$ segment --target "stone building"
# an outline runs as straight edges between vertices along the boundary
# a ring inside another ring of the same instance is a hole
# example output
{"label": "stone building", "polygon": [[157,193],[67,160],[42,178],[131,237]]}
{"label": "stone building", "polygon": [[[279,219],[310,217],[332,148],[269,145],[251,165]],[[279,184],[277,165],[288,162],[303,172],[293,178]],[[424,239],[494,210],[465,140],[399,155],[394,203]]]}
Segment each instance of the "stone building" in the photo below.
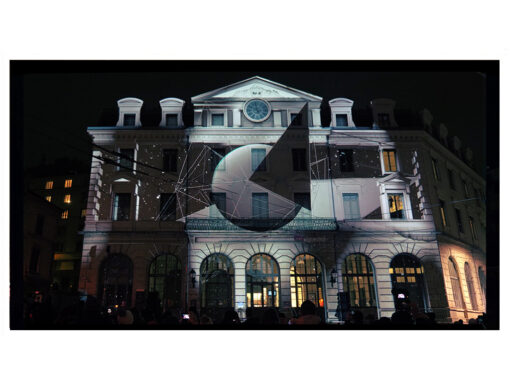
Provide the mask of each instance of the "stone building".
{"label": "stone building", "polygon": [[[159,126],[143,126],[141,118],[142,100],[130,97],[118,101],[119,117],[116,126],[87,128],[96,146],[92,160],[79,290],[99,297],[106,306],[150,305],[162,310],[195,308],[219,321],[226,310],[235,309],[243,317],[249,307],[256,313],[273,306],[291,318],[304,300],[314,301],[324,322],[342,321],[345,309],[362,311],[367,319],[391,316],[402,299],[409,299],[417,311],[432,312],[443,322],[476,316],[484,311],[485,236],[483,196],[475,196],[484,189],[484,180],[461,159],[469,159],[469,152],[463,151],[457,139],[446,145],[436,139],[436,127],[429,112],[423,114],[421,123],[397,124],[394,101],[383,98],[371,101],[370,122],[357,126],[352,100],[340,98],[329,101],[331,124],[324,127],[321,118],[322,98],[257,76],[192,98],[194,126],[183,126],[184,101],[172,97],[160,101],[161,115]],[[436,165],[447,166],[469,184],[466,196],[445,188],[434,171],[445,171]],[[460,216],[465,231],[455,231],[454,216]]]}

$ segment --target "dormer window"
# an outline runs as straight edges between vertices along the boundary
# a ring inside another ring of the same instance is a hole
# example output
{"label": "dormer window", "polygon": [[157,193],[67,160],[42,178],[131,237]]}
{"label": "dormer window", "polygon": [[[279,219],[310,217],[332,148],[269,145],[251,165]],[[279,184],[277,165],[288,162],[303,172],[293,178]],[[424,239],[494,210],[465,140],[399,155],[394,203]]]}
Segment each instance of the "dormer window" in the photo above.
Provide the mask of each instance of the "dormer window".
{"label": "dormer window", "polygon": [[224,114],[222,113],[213,113],[211,117],[211,122],[212,126],[224,126]]}
{"label": "dormer window", "polygon": [[389,127],[390,125],[390,117],[388,113],[379,113],[378,116],[378,123],[379,127]]}
{"label": "dormer window", "polygon": [[336,126],[339,127],[347,127],[348,125],[348,121],[347,114],[336,114]]}
{"label": "dormer window", "polygon": [[124,114],[124,126],[135,126],[136,116],[136,114]]}
{"label": "dormer window", "polygon": [[178,125],[178,115],[173,113],[170,113],[165,115],[165,125],[168,127],[177,127]]}

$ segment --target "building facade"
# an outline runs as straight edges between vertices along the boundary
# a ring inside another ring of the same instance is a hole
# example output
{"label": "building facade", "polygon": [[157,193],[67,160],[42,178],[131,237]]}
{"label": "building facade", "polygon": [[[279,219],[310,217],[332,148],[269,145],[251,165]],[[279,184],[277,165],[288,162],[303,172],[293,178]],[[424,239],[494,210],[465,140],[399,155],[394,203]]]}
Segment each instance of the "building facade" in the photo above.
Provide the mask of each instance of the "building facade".
{"label": "building facade", "polygon": [[[384,98],[371,101],[372,125],[356,126],[352,100],[339,98],[328,101],[332,121],[328,127],[321,122],[321,98],[257,76],[192,98],[194,126],[183,126],[184,101],[173,97],[162,100],[160,126],[143,126],[140,116],[143,100],[129,97],[118,101],[119,117],[116,126],[87,128],[95,145],[92,157],[79,288],[85,293],[95,295],[107,306],[151,306],[159,310],[195,308],[219,321],[226,310],[235,309],[242,318],[250,307],[256,313],[272,306],[291,318],[304,300],[312,300],[325,322],[339,322],[347,310],[360,310],[368,320],[392,316],[402,297],[408,299],[417,311],[434,312],[439,322],[476,317],[485,310],[485,205],[482,197],[486,182],[469,167],[469,152],[463,151],[457,138],[442,142],[445,126],[437,131],[429,112],[423,112],[421,126],[399,126],[395,116],[395,102]],[[449,189],[440,176],[448,174],[446,167],[458,177],[458,189]]]}

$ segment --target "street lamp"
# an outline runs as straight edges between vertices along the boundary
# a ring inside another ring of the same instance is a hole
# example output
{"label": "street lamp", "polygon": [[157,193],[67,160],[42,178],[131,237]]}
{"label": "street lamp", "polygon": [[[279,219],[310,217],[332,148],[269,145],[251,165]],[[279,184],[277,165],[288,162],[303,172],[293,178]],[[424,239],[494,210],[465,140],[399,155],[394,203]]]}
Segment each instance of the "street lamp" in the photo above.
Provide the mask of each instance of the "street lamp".
{"label": "street lamp", "polygon": [[335,283],[336,283],[337,279],[337,271],[334,267],[331,271],[330,276],[331,287],[333,288]]}
{"label": "street lamp", "polygon": [[195,289],[196,279],[196,271],[195,273],[194,269],[191,269],[190,273],[189,273],[193,289],[194,287]]}

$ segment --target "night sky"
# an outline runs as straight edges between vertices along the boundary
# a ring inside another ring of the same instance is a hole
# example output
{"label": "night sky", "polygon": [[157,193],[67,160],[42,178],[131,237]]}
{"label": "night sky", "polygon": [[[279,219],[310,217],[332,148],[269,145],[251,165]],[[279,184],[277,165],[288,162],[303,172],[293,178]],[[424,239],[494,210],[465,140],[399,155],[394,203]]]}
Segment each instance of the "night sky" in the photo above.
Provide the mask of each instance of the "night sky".
{"label": "night sky", "polygon": [[[362,62],[358,71],[355,64],[315,61],[292,64],[281,62],[243,63],[209,63],[195,62],[190,65],[183,62],[121,62],[114,65],[110,62],[79,63],[60,61],[55,63],[46,62],[42,65],[35,62],[24,63],[19,76],[15,73],[11,85],[23,90],[17,94],[23,111],[23,154],[25,168],[36,166],[44,160],[49,161],[60,157],[77,158],[88,162],[90,158],[87,143],[86,126],[115,125],[117,118],[117,100],[126,97],[135,97],[143,99],[142,122],[145,126],[153,113],[159,119],[159,100],[168,97],[182,98],[189,103],[191,97],[257,75],[322,97],[325,102],[338,97],[345,97],[354,100],[354,108],[368,109],[371,98],[393,98],[397,103],[396,108],[417,111],[427,107],[434,117],[434,123],[445,123],[451,135],[456,135],[473,150],[477,171],[482,173],[485,166],[486,144],[486,75],[475,70],[454,71],[452,65],[433,65],[429,72],[425,63],[418,65],[402,62],[392,63]],[[199,71],[203,68],[214,68],[209,71]]]}

